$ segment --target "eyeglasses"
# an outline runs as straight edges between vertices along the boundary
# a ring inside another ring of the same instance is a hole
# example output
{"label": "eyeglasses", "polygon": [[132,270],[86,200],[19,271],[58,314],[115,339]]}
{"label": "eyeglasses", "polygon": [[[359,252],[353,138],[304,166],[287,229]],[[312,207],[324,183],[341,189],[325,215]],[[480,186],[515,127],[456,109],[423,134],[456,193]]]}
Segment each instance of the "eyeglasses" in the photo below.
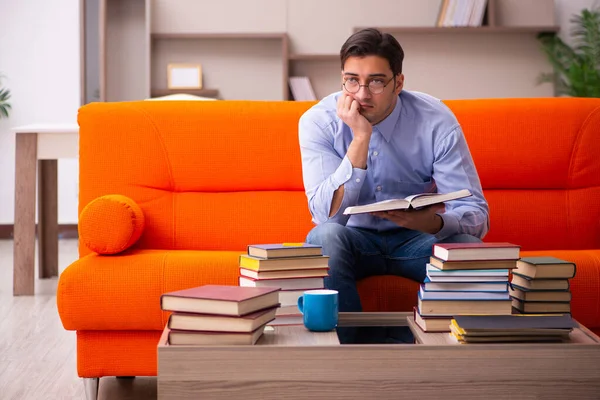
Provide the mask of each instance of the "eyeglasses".
{"label": "eyeglasses", "polygon": [[374,79],[369,82],[368,85],[362,85],[354,78],[347,78],[342,85],[347,92],[354,94],[359,92],[361,87],[367,87],[370,93],[375,95],[383,93],[385,88],[391,81],[395,79],[394,75],[388,82],[384,84],[380,79]]}

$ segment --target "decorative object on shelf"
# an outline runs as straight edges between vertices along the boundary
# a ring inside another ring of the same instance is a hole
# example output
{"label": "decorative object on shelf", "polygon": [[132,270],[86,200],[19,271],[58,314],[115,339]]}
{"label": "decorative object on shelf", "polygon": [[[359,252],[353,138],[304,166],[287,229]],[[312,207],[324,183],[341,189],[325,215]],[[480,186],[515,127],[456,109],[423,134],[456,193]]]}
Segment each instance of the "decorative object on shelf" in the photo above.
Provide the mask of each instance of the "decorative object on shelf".
{"label": "decorative object on shelf", "polygon": [[218,99],[208,97],[198,96],[190,94],[184,93],[177,93],[156,97],[151,97],[144,100],[151,101],[180,101],[184,100],[189,101],[215,101]]}
{"label": "decorative object on shelf", "polygon": [[200,64],[169,64],[167,73],[168,87],[170,89],[202,89],[202,68]]}
{"label": "decorative object on shelf", "polygon": [[580,14],[574,15],[570,21],[575,25],[571,30],[573,44],[572,48],[554,33],[552,34],[547,33],[538,35],[538,40],[542,43],[542,48],[554,68],[554,73],[541,73],[538,79],[539,83],[551,82],[555,84],[557,95],[565,95],[575,97],[600,97],[600,9],[583,9]]}
{"label": "decorative object on shelf", "polygon": [[151,88],[150,98],[154,98],[172,95],[180,94],[184,93],[190,95],[217,99],[219,96],[219,89],[202,88],[204,89],[184,89],[180,90],[176,89],[171,90],[169,89]]}
{"label": "decorative object on shelf", "polygon": [[1,82],[2,75],[0,75],[0,119],[9,117],[9,110],[11,109],[11,105],[8,101],[10,98],[11,94],[9,89],[2,87]]}

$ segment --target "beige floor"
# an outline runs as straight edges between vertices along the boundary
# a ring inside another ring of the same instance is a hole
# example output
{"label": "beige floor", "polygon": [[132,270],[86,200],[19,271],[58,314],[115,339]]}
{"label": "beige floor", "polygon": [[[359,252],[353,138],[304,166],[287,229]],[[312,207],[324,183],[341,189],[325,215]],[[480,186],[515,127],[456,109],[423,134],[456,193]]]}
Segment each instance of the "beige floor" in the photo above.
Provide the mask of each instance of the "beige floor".
{"label": "beige floor", "polygon": [[[57,279],[36,280],[36,296],[12,297],[13,241],[0,240],[0,400],[85,399],[82,380],[77,376],[76,365],[76,338],[74,332],[64,330],[57,312],[56,303],[56,289]],[[124,399],[156,399],[156,379],[152,377],[144,377],[131,380],[120,380],[110,377],[100,379],[99,399],[119,400]],[[77,258],[77,240],[61,240],[59,246],[59,272]]]}

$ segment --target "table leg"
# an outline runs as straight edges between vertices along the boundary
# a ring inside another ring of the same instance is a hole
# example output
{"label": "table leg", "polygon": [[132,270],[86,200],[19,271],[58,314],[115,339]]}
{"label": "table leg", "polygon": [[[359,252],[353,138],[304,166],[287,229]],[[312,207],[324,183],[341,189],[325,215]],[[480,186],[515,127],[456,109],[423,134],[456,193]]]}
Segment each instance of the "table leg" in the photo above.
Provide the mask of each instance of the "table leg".
{"label": "table leg", "polygon": [[58,276],[58,199],[57,188],[58,184],[57,171],[57,160],[38,160],[38,167],[38,243],[39,265],[39,279]]}
{"label": "table leg", "polygon": [[15,172],[15,202],[14,245],[13,288],[13,295],[34,295],[35,244],[35,216],[36,194],[37,146],[37,133],[18,133],[16,137]]}

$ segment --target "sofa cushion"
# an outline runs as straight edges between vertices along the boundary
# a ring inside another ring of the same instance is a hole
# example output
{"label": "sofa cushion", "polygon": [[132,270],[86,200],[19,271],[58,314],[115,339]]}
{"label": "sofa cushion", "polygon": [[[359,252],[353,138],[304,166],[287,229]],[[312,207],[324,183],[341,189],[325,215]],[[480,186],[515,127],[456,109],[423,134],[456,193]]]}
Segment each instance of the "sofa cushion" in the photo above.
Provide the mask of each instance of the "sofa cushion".
{"label": "sofa cushion", "polygon": [[[238,285],[240,252],[225,251],[143,250],[129,250],[116,256],[87,255],[73,263],[62,273],[57,294],[59,313],[65,328],[69,330],[163,330],[170,313],[160,311],[160,294],[167,292],[208,284]],[[563,251],[521,251],[521,257],[541,255],[550,255],[574,262],[577,266],[576,276],[570,282],[573,295],[572,304],[573,316],[590,329],[600,328],[600,250],[567,250]],[[358,282],[358,288],[364,311],[411,311],[416,304],[419,284],[400,277],[390,276],[373,276]]]}
{"label": "sofa cushion", "polygon": [[129,248],[139,239],[143,232],[145,224],[144,214],[138,204],[130,198],[122,195],[105,195],[97,198],[84,207],[79,217],[78,228],[80,238],[88,248],[99,254],[114,254],[119,253]]}
{"label": "sofa cushion", "polygon": [[65,269],[61,275],[57,291],[57,305],[62,322],[66,330],[163,330],[170,313],[161,311],[160,306],[160,297],[162,293],[208,284],[238,285],[239,271],[239,256],[242,252],[225,251],[143,250],[130,249],[120,254],[112,256],[90,254],[76,261]]}

